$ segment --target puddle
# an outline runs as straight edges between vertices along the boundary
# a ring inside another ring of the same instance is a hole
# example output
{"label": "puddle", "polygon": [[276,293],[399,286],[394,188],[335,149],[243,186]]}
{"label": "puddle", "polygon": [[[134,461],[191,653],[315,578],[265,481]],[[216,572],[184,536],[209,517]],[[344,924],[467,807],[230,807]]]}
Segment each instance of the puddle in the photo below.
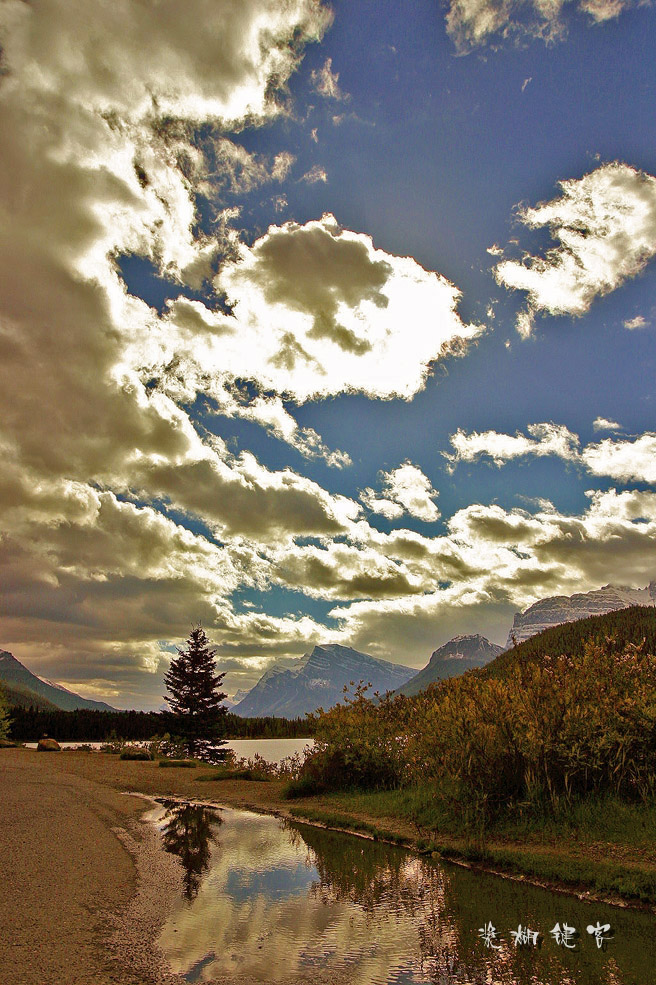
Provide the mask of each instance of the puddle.
{"label": "puddle", "polygon": [[[435,863],[390,846],[250,812],[165,802],[156,820],[165,850],[176,856],[183,869],[182,890],[164,925],[158,943],[173,971],[189,982],[220,980],[243,982],[324,982],[360,985],[405,985],[429,983],[494,983],[518,985],[653,985],[656,962],[656,918],[651,914],[586,903],[563,895]],[[557,924],[578,930],[572,950],[550,933]],[[539,934],[538,945],[515,946],[513,934],[519,926]],[[585,928],[609,923],[602,948]],[[479,930],[490,924],[496,932],[487,948]]]}

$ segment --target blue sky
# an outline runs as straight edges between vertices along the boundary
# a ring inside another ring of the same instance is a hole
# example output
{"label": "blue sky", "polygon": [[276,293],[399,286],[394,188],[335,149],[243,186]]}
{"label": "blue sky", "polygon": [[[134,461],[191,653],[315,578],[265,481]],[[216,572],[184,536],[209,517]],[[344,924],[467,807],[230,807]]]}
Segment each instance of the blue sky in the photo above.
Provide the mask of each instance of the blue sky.
{"label": "blue sky", "polygon": [[554,3],[547,14],[531,2],[373,2],[177,0],[142,4],[48,0],[37,7],[9,1],[0,12],[0,117],[9,141],[0,161],[0,401],[0,440],[6,465],[0,488],[1,644],[42,674],[121,707],[158,707],[170,650],[201,620],[217,646],[229,693],[251,685],[276,659],[290,663],[317,642],[337,641],[418,668],[455,633],[477,632],[503,644],[515,612],[546,595],[587,591],[609,582],[643,587],[652,577],[656,529],[654,383],[656,211],[654,5],[621,0]]}

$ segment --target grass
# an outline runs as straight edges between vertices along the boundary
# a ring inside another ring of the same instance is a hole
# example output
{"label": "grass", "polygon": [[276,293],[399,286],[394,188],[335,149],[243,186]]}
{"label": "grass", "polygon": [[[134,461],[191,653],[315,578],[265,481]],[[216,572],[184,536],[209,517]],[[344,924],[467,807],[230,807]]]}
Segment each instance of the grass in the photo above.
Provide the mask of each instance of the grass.
{"label": "grass", "polygon": [[223,768],[219,768],[209,773],[201,774],[195,778],[202,782],[209,782],[227,780],[240,780],[268,782],[272,778],[256,770],[247,767],[233,769]]}
{"label": "grass", "polygon": [[530,878],[539,882],[563,885],[607,898],[614,896],[641,902],[656,902],[656,804],[629,804],[609,795],[588,798],[559,806],[556,812],[530,810],[524,805],[489,828],[483,835],[467,833],[460,818],[453,813],[447,800],[436,797],[435,789],[425,785],[399,790],[371,792],[350,791],[323,795],[319,802],[302,804],[289,808],[293,816],[360,833],[393,843],[411,845],[420,851],[437,853],[443,858],[470,863]]}
{"label": "grass", "polygon": [[197,768],[198,764],[196,761],[187,759],[161,759],[158,764],[160,768]]}

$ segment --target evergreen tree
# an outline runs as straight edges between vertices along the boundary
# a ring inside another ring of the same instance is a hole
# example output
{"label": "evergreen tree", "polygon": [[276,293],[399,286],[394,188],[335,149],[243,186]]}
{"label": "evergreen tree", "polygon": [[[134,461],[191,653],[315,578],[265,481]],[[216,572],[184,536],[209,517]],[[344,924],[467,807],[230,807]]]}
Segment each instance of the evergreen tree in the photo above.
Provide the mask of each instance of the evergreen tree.
{"label": "evergreen tree", "polygon": [[169,694],[166,698],[172,710],[164,713],[171,733],[181,738],[189,756],[203,759],[210,762],[221,761],[226,755],[221,748],[226,741],[220,737],[225,731],[226,708],[221,704],[226,695],[220,689],[225,673],[216,674],[215,659],[216,650],[212,648],[209,640],[202,627],[198,626],[192,630],[184,649],[178,648],[178,657],[173,659],[164,680]]}

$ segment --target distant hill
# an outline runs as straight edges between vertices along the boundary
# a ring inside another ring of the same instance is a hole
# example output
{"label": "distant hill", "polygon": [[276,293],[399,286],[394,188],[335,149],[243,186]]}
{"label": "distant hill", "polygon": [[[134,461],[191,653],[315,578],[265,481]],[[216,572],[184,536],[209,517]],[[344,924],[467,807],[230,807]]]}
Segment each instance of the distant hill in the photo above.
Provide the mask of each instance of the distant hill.
{"label": "distant hill", "polygon": [[656,607],[633,606],[549,628],[497,656],[493,661],[477,672],[479,676],[499,678],[506,676],[522,661],[535,661],[547,655],[555,657],[565,654],[575,658],[582,655],[585,643],[590,639],[604,641],[609,637],[615,637],[618,648],[622,648],[629,642],[638,644],[645,640],[646,650],[656,654]]}
{"label": "distant hill", "polygon": [[394,693],[412,697],[437,681],[463,674],[467,670],[483,667],[504,651],[503,647],[492,643],[481,635],[461,635],[455,637],[433,652],[427,665]]}
{"label": "distant hill", "polygon": [[244,717],[258,717],[269,716],[291,718],[301,717],[321,707],[327,710],[342,699],[344,685],[362,680],[372,685],[372,691],[393,691],[410,679],[416,672],[411,668],[390,663],[338,644],[318,645],[302,658],[297,666],[291,669],[272,667],[234,708],[232,712]]}
{"label": "distant hill", "polygon": [[0,680],[0,692],[10,707],[28,708],[33,707],[41,711],[53,711],[60,710],[52,702],[33,691],[27,688],[16,685],[12,686]]}
{"label": "distant hill", "polygon": [[4,685],[9,703],[28,708],[31,704],[48,711],[51,705],[60,710],[92,709],[104,711],[115,711],[112,707],[104,702],[86,699],[56,683],[41,679],[32,673],[8,651],[0,650],[0,682]]}
{"label": "distant hill", "polygon": [[610,584],[587,593],[580,593],[569,596],[554,596],[539,600],[522,612],[515,614],[513,625],[509,633],[506,648],[513,646],[550,627],[596,615],[633,606],[656,606],[656,581],[652,581],[645,589],[637,589],[625,586],[614,586]]}

